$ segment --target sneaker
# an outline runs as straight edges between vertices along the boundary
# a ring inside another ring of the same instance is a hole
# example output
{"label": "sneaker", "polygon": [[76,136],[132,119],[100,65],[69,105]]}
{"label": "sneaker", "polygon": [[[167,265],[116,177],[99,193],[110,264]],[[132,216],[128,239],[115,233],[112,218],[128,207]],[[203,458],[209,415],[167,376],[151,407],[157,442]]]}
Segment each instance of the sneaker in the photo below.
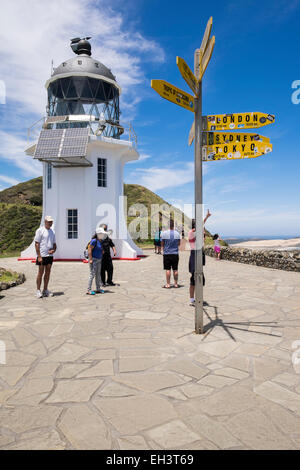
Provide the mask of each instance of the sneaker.
{"label": "sneaker", "polygon": [[115,286],[117,285],[113,282],[109,283],[106,284],[109,286]]}
{"label": "sneaker", "polygon": [[37,298],[42,298],[43,296],[43,295],[40,290],[37,290],[36,295]]}
{"label": "sneaker", "polygon": [[99,289],[95,291],[97,295],[98,294],[103,294],[106,292],[102,289]]}
{"label": "sneaker", "polygon": [[195,307],[195,300],[189,302],[191,303],[188,305]]}
{"label": "sneaker", "polygon": [[95,291],[87,291],[86,294],[89,295],[95,295],[96,294]]}
{"label": "sneaker", "polygon": [[48,290],[44,290],[43,292],[43,296],[46,297],[53,297],[53,293]]}

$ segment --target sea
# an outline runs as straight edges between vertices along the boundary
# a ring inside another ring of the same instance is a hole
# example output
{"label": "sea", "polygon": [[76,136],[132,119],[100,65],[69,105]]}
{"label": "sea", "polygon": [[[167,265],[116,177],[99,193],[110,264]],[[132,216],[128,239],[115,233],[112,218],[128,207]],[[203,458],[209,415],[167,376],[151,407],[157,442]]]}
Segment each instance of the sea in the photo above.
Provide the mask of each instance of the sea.
{"label": "sea", "polygon": [[[300,239],[300,234],[296,234],[298,235],[278,235],[270,236],[260,235],[238,236],[234,236],[230,235],[222,236],[222,239],[230,245],[232,245],[249,241],[273,240],[286,240],[298,238]],[[300,250],[300,242],[299,245],[288,247],[280,248],[282,247],[273,247],[269,249],[283,250],[287,251],[292,250]]]}

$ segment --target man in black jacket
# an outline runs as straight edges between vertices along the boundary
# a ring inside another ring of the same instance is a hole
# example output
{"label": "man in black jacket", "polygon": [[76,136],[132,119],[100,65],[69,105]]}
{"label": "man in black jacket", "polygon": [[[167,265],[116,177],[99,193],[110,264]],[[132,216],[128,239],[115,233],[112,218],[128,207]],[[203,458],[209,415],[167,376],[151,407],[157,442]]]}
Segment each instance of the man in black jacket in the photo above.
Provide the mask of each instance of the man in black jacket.
{"label": "man in black jacket", "polygon": [[[103,286],[104,285],[114,286],[116,284],[114,284],[112,279],[113,275],[113,266],[110,249],[112,248],[115,257],[116,255],[116,251],[115,246],[113,242],[108,235],[101,242],[103,252],[102,256],[101,277]],[[103,228],[106,233],[107,231],[107,225],[102,225]],[[106,271],[107,273],[107,282],[106,279]]]}

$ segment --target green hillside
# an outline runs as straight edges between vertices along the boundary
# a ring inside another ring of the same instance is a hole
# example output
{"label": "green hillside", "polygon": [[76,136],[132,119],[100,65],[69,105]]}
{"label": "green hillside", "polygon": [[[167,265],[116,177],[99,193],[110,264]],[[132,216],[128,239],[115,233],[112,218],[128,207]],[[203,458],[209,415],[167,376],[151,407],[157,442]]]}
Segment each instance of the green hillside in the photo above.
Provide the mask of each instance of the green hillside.
{"label": "green hillside", "polygon": [[[6,254],[18,254],[32,242],[33,236],[35,231],[39,226],[42,214],[42,176],[6,189],[0,192],[0,256]],[[127,205],[128,209],[134,204],[142,204],[147,207],[148,212],[147,217],[147,221],[150,234],[151,222],[151,217],[165,224],[168,220],[171,206],[160,197],[143,186],[131,184],[124,184],[124,195],[127,196]],[[178,226],[181,226],[182,220],[182,212],[178,209],[172,208],[171,213],[172,217],[178,222]],[[132,216],[127,218],[130,233],[132,230],[131,224],[136,217]],[[149,243],[151,239],[147,241],[136,240],[140,243]],[[151,212],[151,205],[157,205],[154,211]],[[187,225],[190,226],[190,220],[186,219]],[[140,216],[139,212],[134,216]]]}

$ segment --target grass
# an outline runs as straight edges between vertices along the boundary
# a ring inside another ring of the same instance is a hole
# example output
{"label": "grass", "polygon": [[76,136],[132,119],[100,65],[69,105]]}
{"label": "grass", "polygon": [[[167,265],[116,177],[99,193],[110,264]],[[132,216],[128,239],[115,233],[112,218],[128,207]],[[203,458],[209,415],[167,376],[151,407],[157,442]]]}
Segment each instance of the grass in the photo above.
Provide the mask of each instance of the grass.
{"label": "grass", "polygon": [[0,272],[0,282],[7,282],[16,281],[18,279],[18,275],[16,274],[14,274],[8,271],[2,271],[4,272]]}

